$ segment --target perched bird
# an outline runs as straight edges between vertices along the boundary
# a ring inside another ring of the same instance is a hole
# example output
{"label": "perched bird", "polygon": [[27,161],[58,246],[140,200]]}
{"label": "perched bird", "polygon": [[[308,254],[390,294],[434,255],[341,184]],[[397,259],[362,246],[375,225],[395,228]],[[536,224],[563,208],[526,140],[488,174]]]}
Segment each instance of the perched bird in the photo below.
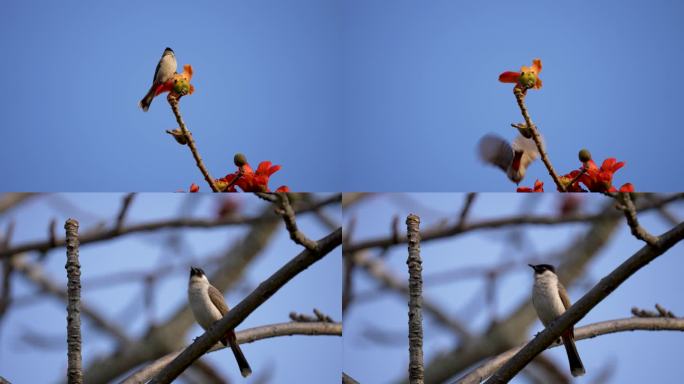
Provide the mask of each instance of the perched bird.
{"label": "perched bird", "polygon": [[[188,296],[191,309],[197,322],[206,330],[213,325],[213,323],[223,318],[228,311],[228,307],[220,291],[210,284],[204,272],[201,268],[191,267],[188,289]],[[225,345],[229,345],[239,366],[242,377],[246,377],[250,375],[252,371],[237,341],[234,330],[230,330],[221,341]]]}
{"label": "perched bird", "polygon": [[541,155],[534,141],[519,134],[511,145],[506,140],[495,134],[487,134],[480,139],[479,144],[479,156],[485,162],[501,169],[505,172],[510,180],[517,184],[524,178],[528,166]]}
{"label": "perched bird", "polygon": [[168,81],[176,73],[177,67],[177,63],[175,55],[172,49],[167,47],[164,51],[160,60],[156,68],[153,80],[153,83],[149,90],[142,100],[139,102],[139,106],[145,111],[147,111],[154,97],[158,94],[164,83]]}
{"label": "perched bird", "polygon": [[[539,318],[545,327],[549,325],[566,311],[571,305],[569,297],[565,288],[558,279],[553,266],[548,264],[543,264],[535,265],[529,264],[530,267],[534,269],[534,281],[532,297],[532,302]],[[561,337],[567,353],[571,374],[575,377],[584,375],[586,371],[580,358],[574,340],[574,331],[572,326],[563,333]]]}

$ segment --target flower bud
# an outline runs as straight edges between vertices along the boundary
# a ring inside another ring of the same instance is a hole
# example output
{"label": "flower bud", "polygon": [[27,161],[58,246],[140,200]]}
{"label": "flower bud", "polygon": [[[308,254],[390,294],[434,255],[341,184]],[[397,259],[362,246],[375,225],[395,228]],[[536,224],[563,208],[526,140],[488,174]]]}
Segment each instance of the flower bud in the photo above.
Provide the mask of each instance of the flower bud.
{"label": "flower bud", "polygon": [[518,82],[523,89],[529,89],[534,87],[537,81],[537,77],[535,73],[533,72],[523,72],[520,76]]}
{"label": "flower bud", "polygon": [[241,167],[248,163],[245,155],[242,153],[236,153],[234,156],[234,163],[237,167]]}
{"label": "flower bud", "polygon": [[579,155],[579,160],[583,163],[585,163],[591,160],[592,158],[591,153],[586,149],[581,149],[579,152],[578,157]]}

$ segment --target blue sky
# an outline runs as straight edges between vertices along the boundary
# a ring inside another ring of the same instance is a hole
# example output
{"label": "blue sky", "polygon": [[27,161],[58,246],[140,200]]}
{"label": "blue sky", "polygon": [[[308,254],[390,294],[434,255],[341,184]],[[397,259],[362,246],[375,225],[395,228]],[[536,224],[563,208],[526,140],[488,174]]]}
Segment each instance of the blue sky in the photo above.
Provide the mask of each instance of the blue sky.
{"label": "blue sky", "polygon": [[[533,119],[544,134],[552,163],[562,174],[578,167],[577,150],[587,147],[599,162],[610,156],[628,163],[616,176],[616,185],[631,182],[641,191],[682,190],[677,166],[684,135],[679,122],[684,56],[681,51],[683,3],[674,1],[584,1],[566,5],[539,1],[478,3],[437,0],[425,4],[408,0],[310,0],[242,2],[165,2],[88,4],[7,1],[0,16],[3,86],[0,101],[5,135],[0,158],[6,165],[1,190],[74,191],[174,191],[188,188],[193,181],[208,190],[187,149],[175,144],[163,131],[176,125],[166,101],[157,99],[146,114],[136,104],[149,87],[156,63],[166,45],[176,50],[179,64],[193,64],[196,93],[182,100],[181,110],[211,174],[218,178],[233,170],[232,154],[243,151],[253,165],[268,159],[284,168],[272,178],[272,188],[285,184],[299,191],[512,191],[515,187],[497,169],[483,166],[474,154],[477,140],[490,131],[510,139],[516,134],[509,124],[522,121],[509,85],[497,82],[499,73],[529,65],[534,57],[542,58],[544,89],[530,93],[527,102]],[[537,177],[552,191],[552,184],[541,162],[534,163],[522,185],[532,185]]]}
{"label": "blue sky", "polygon": [[[516,249],[507,239],[510,229],[474,232],[454,238],[423,242],[421,246],[425,298],[441,306],[445,312],[467,324],[469,329],[480,331],[489,324],[490,314],[484,304],[484,280],[480,278],[430,284],[428,276],[467,267],[484,267],[517,260],[520,265],[500,280],[496,293],[496,315],[503,318],[532,292],[532,271],[524,264],[533,254],[543,257],[564,248],[579,234],[584,232],[582,224],[556,226],[528,226],[523,229],[530,248]],[[407,298],[392,292],[381,291],[379,296],[352,305],[344,315],[344,371],[362,383],[393,383],[406,375],[408,363],[407,314]],[[677,382],[681,374],[681,348],[684,338],[682,332],[643,332],[638,331],[614,334],[577,342],[577,346],[586,367],[587,375],[572,382],[591,384],[605,367],[615,363],[614,373],[607,383]],[[651,310],[656,302],[681,316],[684,310],[680,294],[684,289],[681,272],[684,267],[684,247],[679,243],[667,253],[643,268],[591,311],[578,325],[632,316],[629,310],[634,306]],[[410,212],[421,216],[421,228],[427,228],[447,218],[453,223],[464,199],[462,194],[431,194],[403,195],[393,194],[376,196],[344,212],[345,224],[355,217],[354,241],[389,235],[393,216],[399,216],[401,232],[405,231],[405,218]],[[525,208],[539,214],[553,214],[557,211],[559,196],[507,194],[479,194],[471,210],[472,220],[518,215]],[[610,272],[643,245],[632,236],[626,224],[622,223],[609,243],[589,265],[583,283],[567,287],[573,303],[601,278]],[[437,354],[453,348],[453,336],[424,312],[424,344],[425,360],[429,361]],[[406,278],[406,246],[398,246],[390,249],[385,258],[387,267],[400,279]],[[639,216],[643,225],[654,234],[659,234],[671,228],[656,213],[648,213]],[[358,273],[354,281],[357,293],[377,292],[378,282],[366,277],[365,273]],[[607,197],[597,195],[585,195],[583,204],[586,211],[595,212]],[[365,333],[378,328],[393,337],[391,343],[378,345]],[[567,366],[564,348],[544,352],[564,370]],[[684,214],[684,205],[680,202],[671,206],[670,210],[680,221]],[[535,322],[526,335],[529,339],[542,329],[541,322]],[[517,378],[514,383],[527,382]]]}
{"label": "blue sky", "polygon": [[337,174],[342,160],[342,149],[337,143],[339,130],[337,84],[339,69],[337,1],[326,0],[198,2],[174,1],[97,3],[36,1],[9,1],[4,4],[0,19],[0,49],[3,53],[0,69],[4,76],[0,102],[4,125],[0,161],[5,164],[1,191],[174,191],[188,188],[193,181],[208,190],[187,148],[179,146],[164,131],[177,125],[165,98],[156,98],[147,114],[136,106],[150,87],[156,65],[167,45],[175,50],[179,66],[193,64],[196,93],[181,100],[181,112],[213,177],[220,177],[234,171],[233,154],[242,151],[253,166],[266,159],[284,167],[272,177],[272,189],[285,184],[298,191],[327,191],[342,190]]}
{"label": "blue sky", "polygon": [[[481,165],[475,154],[477,140],[491,131],[510,139],[516,134],[510,123],[523,121],[512,93],[512,85],[498,83],[498,75],[505,70],[519,71],[521,65],[530,65],[533,58],[541,58],[544,66],[541,74],[544,84],[542,90],[528,93],[527,104],[534,122],[545,136],[550,158],[557,171],[565,173],[580,166],[576,153],[586,146],[599,161],[611,156],[628,163],[616,176],[617,185],[631,181],[639,191],[671,191],[683,189],[678,160],[684,140],[681,118],[684,58],[682,51],[684,3],[675,1],[585,1],[566,3],[535,1],[499,1],[477,2],[439,0],[426,3],[413,1],[350,0],[345,2],[344,53],[344,185],[347,190],[394,191],[515,191],[514,185],[497,169]],[[538,177],[550,191],[555,189],[542,163],[536,162],[522,184],[531,186]]]}
{"label": "blue sky", "polygon": [[[149,271],[160,265],[182,265],[192,260],[201,267],[206,257],[216,255],[242,237],[246,227],[224,227],[210,230],[185,230],[132,235],[115,240],[82,246],[80,250],[84,302],[124,328],[128,335],[137,337],[147,329],[147,313],[140,298],[142,287],[140,283],[115,285],[104,288],[89,288],[89,280],[126,271]],[[44,296],[42,300],[22,304],[18,298],[4,318],[0,330],[0,375],[15,383],[49,383],[64,377],[66,366],[66,317],[64,301]],[[230,380],[249,383],[270,373],[272,382],[333,382],[339,379],[342,348],[341,338],[333,336],[294,336],[271,339],[243,345],[242,349],[255,372],[250,379],[243,382],[228,350],[212,353],[205,357]],[[295,278],[247,318],[237,329],[242,329],[289,321],[288,314],[293,311],[310,314],[316,307],[337,321],[341,321],[341,253],[339,248]],[[50,220],[57,218],[59,234],[66,217],[80,218],[81,234],[103,221],[116,217],[123,196],[119,194],[70,194],[38,197],[0,219],[0,228],[5,229],[11,217],[17,222],[13,244],[45,238]],[[137,223],[174,217],[191,206],[194,217],[214,217],[220,196],[169,194],[147,194],[136,196],[129,213],[129,222]],[[249,267],[236,287],[225,294],[228,304],[235,305],[262,281],[300,252],[302,248],[291,241],[282,225],[273,240]],[[187,271],[180,271],[158,284],[152,313],[156,322],[163,323],[187,298]],[[83,351],[84,367],[96,356],[109,354],[113,346],[112,339],[91,327],[87,318],[82,318],[84,347]],[[53,281],[65,283],[64,249],[49,252],[43,268]],[[329,233],[315,217],[299,216],[298,225],[309,237],[317,239]],[[239,196],[245,215],[259,213],[268,204],[252,196]],[[14,276],[13,292],[16,298],[34,296],[35,286],[26,282],[23,277]],[[41,349],[22,341],[24,334],[34,332],[44,341],[54,342],[53,348]],[[184,251],[181,255],[164,246],[172,233],[183,236]],[[203,332],[196,324],[184,338],[188,344]],[[338,206],[326,209],[326,213],[339,222],[342,214]],[[320,357],[304,371],[300,368],[306,356],[316,355]],[[35,369],[36,362],[40,362],[41,369]],[[27,319],[41,319],[38,323]]]}

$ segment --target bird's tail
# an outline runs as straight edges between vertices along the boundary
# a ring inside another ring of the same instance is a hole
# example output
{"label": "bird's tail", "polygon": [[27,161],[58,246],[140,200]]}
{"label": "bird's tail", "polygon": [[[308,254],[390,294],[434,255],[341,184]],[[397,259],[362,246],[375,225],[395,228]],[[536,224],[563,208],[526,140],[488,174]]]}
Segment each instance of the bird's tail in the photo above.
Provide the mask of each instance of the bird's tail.
{"label": "bird's tail", "polygon": [[562,338],[567,354],[571,372],[572,376],[575,377],[584,375],[586,371],[580,358],[573,339],[567,336],[563,336]]}
{"label": "bird's tail", "polygon": [[240,347],[236,340],[234,332],[230,332],[232,333],[228,336],[228,342],[240,369],[241,375],[245,378],[249,376],[252,372],[251,368]]}
{"label": "bird's tail", "polygon": [[153,85],[148,92],[144,97],[139,103],[140,109],[141,107],[144,112],[148,111],[150,105],[155,96],[155,89],[154,85]]}

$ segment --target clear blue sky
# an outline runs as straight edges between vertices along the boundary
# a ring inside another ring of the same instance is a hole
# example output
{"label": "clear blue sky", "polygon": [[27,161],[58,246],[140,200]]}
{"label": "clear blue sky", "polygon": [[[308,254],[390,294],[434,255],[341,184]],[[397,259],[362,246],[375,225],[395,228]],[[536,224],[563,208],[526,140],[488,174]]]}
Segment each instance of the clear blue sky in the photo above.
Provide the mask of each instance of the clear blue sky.
{"label": "clear blue sky", "polygon": [[176,122],[165,98],[156,98],[147,114],[136,106],[150,87],[157,62],[167,45],[175,50],[180,70],[183,64],[193,64],[196,93],[181,100],[181,112],[212,175],[219,178],[234,170],[233,154],[242,151],[254,167],[262,160],[270,160],[284,168],[272,177],[273,188],[285,184],[297,191],[331,191],[343,189],[338,177],[343,151],[337,139],[340,131],[338,114],[339,18],[337,0],[193,2],[175,1],[91,3],[12,0],[4,3],[0,17],[2,90],[0,98],[3,132],[0,161],[5,165],[0,189],[15,191],[174,191],[188,188],[193,181],[208,190],[188,150],[176,144],[163,130],[175,128]]}
{"label": "clear blue sky", "polygon": [[[527,103],[533,120],[545,136],[552,164],[562,173],[578,167],[577,152],[586,146],[598,160],[613,156],[628,163],[615,177],[619,185],[630,180],[639,191],[683,190],[679,164],[684,136],[681,121],[684,57],[680,44],[684,37],[684,3],[675,1],[583,1],[568,3],[537,1],[499,1],[477,2],[440,0],[427,2],[411,1],[350,0],[345,2],[344,53],[344,186],[346,190],[415,191],[514,191],[514,186],[496,169],[482,166],[474,154],[477,140],[488,131],[513,139],[515,131],[509,124],[523,121],[512,93],[512,85],[497,82],[499,73],[508,70],[517,71],[538,56],[543,62],[543,89],[528,94]],[[535,178],[553,184],[541,163],[533,164],[523,185],[533,185]]]}
{"label": "clear blue sky", "polygon": [[[139,283],[118,285],[97,289],[88,286],[90,280],[126,271],[149,271],[160,265],[182,265],[193,259],[198,266],[206,256],[213,256],[230,246],[245,233],[245,228],[223,228],[208,230],[180,230],[173,233],[183,236],[185,253],[177,254],[164,247],[172,232],[131,235],[118,240],[85,245],[80,248],[84,301],[111,320],[123,327],[129,335],[137,337],[147,329],[146,312],[140,298],[142,287]],[[29,305],[14,304],[4,319],[0,331],[0,375],[15,383],[42,383],[55,382],[64,377],[66,366],[66,322],[65,303],[49,296]],[[233,382],[251,382],[272,370],[271,380],[276,383],[313,382],[323,383],[339,381],[342,349],[342,339],[335,336],[294,336],[271,339],[243,345],[243,350],[254,371],[251,380],[242,380],[228,350],[211,353],[206,358]],[[248,317],[237,330],[288,321],[291,311],[311,314],[314,307],[328,314],[337,321],[341,321],[341,253],[339,248],[300,274]],[[13,212],[16,228],[13,245],[36,239],[44,239],[51,218],[58,219],[60,234],[64,220],[69,217],[80,218],[82,233],[101,222],[116,217],[122,194],[70,194],[39,197]],[[130,223],[137,223],[174,217],[182,210],[194,206],[193,217],[214,217],[220,196],[171,194],[145,194],[136,197],[129,213]],[[300,252],[301,248],[290,240],[285,228],[281,226],[273,241],[251,265],[236,288],[225,294],[228,304],[235,305],[262,281]],[[156,289],[154,319],[161,323],[187,300],[187,271],[182,271],[163,281]],[[112,346],[111,338],[92,328],[87,318],[83,318],[84,366],[88,365],[95,356],[110,354]],[[48,254],[44,267],[50,278],[65,285],[64,249],[56,249]],[[299,216],[298,225],[311,238],[317,239],[329,233],[317,220],[310,216]],[[268,204],[252,196],[239,196],[246,215],[259,213]],[[26,282],[23,277],[15,276],[13,280],[14,297],[31,297],[36,287]],[[42,340],[54,342],[52,349],[41,349],[23,342],[22,338],[26,332],[35,332]],[[203,332],[199,326],[193,326],[184,339],[188,343]],[[341,221],[339,206],[325,210],[334,220]],[[0,222],[3,232],[9,222],[6,215]],[[311,364],[310,356],[317,356],[315,364]],[[32,323],[27,319],[41,319]]]}
{"label": "clear blue sky", "polygon": [[[516,249],[505,239],[510,229],[476,232],[455,238],[421,243],[421,254],[423,261],[424,297],[436,303],[474,330],[481,331],[491,318],[484,305],[483,278],[430,285],[428,277],[432,274],[471,266],[493,266],[505,261],[517,260],[521,263],[531,257],[530,253]],[[391,383],[406,375],[408,366],[407,305],[406,298],[392,292],[383,291],[380,297],[350,307],[344,318],[344,370],[362,383]],[[572,382],[591,383],[605,366],[615,363],[615,372],[608,383],[679,382],[681,375],[681,348],[684,338],[682,332],[645,332],[637,331],[604,336],[578,342],[577,346],[587,370],[587,375]],[[684,247],[680,244],[641,270],[603,301],[579,322],[580,326],[595,322],[631,316],[630,309],[634,306],[652,310],[655,303],[661,303],[680,317],[684,312],[681,296],[684,288],[681,272],[684,267]],[[412,212],[421,216],[421,227],[425,228],[438,223],[445,217],[455,220],[463,201],[463,194],[414,194],[407,198],[403,195],[381,195],[344,212],[345,224],[355,216],[355,241],[378,236],[388,236],[393,216],[398,214],[403,232],[405,216]],[[519,214],[524,205],[539,214],[557,212],[558,196],[507,194],[484,194],[477,197],[472,210],[472,220]],[[594,284],[642,246],[630,233],[624,222],[610,242],[588,267],[587,279],[568,288],[572,300],[576,301]],[[500,280],[496,295],[496,312],[502,319],[525,298],[530,296],[533,277],[530,268],[523,264]],[[526,238],[540,257],[566,247],[575,235],[584,232],[581,225],[565,225],[553,227],[533,226],[525,227]],[[426,362],[436,355],[453,347],[453,336],[424,313],[424,348]],[[385,259],[388,268],[401,279],[407,278],[405,245],[391,248]],[[655,213],[640,215],[641,223],[653,233],[659,234],[670,228]],[[354,282],[358,292],[375,292],[379,284],[360,272]],[[392,343],[379,346],[368,338],[366,331],[380,329],[393,336]],[[589,212],[594,212],[606,198],[599,195],[586,195],[584,204]],[[567,367],[563,348],[545,352],[563,368]],[[671,205],[671,212],[681,220],[684,215],[684,204]],[[537,321],[529,330],[527,337],[531,338],[543,328]],[[514,380],[518,384],[526,381]]]}

